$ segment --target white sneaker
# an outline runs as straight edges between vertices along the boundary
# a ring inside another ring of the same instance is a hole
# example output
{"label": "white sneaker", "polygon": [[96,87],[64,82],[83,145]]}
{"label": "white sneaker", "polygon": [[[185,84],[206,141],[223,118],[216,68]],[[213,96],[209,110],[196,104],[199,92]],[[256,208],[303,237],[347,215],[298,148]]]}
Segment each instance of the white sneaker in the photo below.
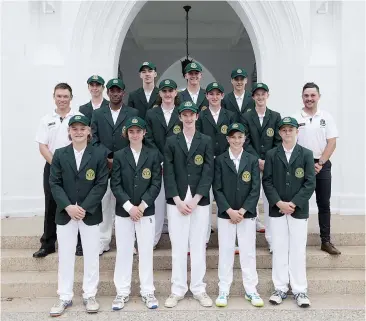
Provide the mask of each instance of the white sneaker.
{"label": "white sneaker", "polygon": [[287,298],[287,293],[284,292],[280,290],[275,290],[272,294],[269,300],[269,302],[275,305],[281,304],[283,300]]}
{"label": "white sneaker", "polygon": [[211,298],[208,296],[206,292],[204,292],[193,296],[194,298],[194,299],[198,300],[200,304],[204,307],[211,307],[213,303]]}
{"label": "white sneaker", "polygon": [[104,252],[109,252],[110,251],[110,247],[108,246],[103,246],[105,247],[100,247],[99,255],[101,255],[99,256],[103,255]]}
{"label": "white sneaker", "polygon": [[225,307],[227,306],[228,296],[229,296],[228,293],[224,292],[220,292],[218,297],[217,298],[215,302],[217,307]]}
{"label": "white sneaker", "polygon": [[180,300],[181,300],[185,297],[183,296],[178,296],[174,294],[170,294],[170,295],[166,300],[164,305],[168,308],[172,308],[176,306]]}
{"label": "white sneaker", "polygon": [[57,303],[54,304],[50,311],[50,316],[54,317],[62,315],[66,308],[72,306],[72,301],[70,300],[63,300],[59,299]]}
{"label": "white sneaker", "polygon": [[86,299],[83,299],[83,304],[85,305],[87,313],[97,313],[99,309],[99,303],[97,302],[95,297],[90,297]]}
{"label": "white sneaker", "polygon": [[246,292],[245,296],[245,300],[246,299],[251,302],[252,305],[256,307],[262,307],[264,306],[264,302],[263,301],[258,293],[253,293],[247,294]]}
{"label": "white sneaker", "polygon": [[295,295],[294,294],[294,299],[295,299],[298,306],[304,308],[310,307],[311,304],[309,299],[306,293],[299,293]]}
{"label": "white sneaker", "polygon": [[152,309],[154,309],[158,308],[158,300],[156,298],[153,293],[152,293],[144,296],[142,296],[142,300],[145,304],[147,308]]}
{"label": "white sneaker", "polygon": [[112,310],[116,311],[120,310],[124,308],[125,303],[129,301],[129,296],[117,295],[116,296],[113,302],[112,303]]}
{"label": "white sneaker", "polygon": [[260,233],[265,233],[265,226],[260,222],[258,217],[257,216],[256,223],[256,231]]}

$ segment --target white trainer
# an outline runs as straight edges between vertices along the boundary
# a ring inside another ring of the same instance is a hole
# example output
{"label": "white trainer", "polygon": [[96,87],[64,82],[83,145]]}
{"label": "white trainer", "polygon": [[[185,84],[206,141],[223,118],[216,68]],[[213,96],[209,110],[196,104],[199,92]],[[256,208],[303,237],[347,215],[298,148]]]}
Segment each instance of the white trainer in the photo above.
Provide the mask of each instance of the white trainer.
{"label": "white trainer", "polygon": [[54,304],[50,311],[50,316],[54,317],[61,316],[68,307],[72,306],[72,301],[70,300],[63,300],[59,299],[57,303]]}
{"label": "white trainer", "polygon": [[181,300],[185,297],[183,296],[178,296],[174,294],[170,294],[170,295],[166,300],[164,305],[168,308],[172,308],[176,306],[180,300]]}
{"label": "white trainer", "polygon": [[283,300],[287,298],[287,293],[284,292],[280,290],[275,290],[272,294],[269,300],[270,303],[276,305],[277,305],[281,304]]}
{"label": "white trainer", "polygon": [[200,304],[204,307],[211,307],[213,304],[212,299],[208,296],[206,292],[204,292],[193,296],[194,298],[194,299],[198,300]]}
{"label": "white trainer", "polygon": [[117,295],[116,296],[113,302],[112,303],[112,310],[116,311],[120,310],[124,308],[125,303],[129,301],[129,296]]}
{"label": "white trainer", "polygon": [[304,308],[310,307],[311,304],[309,299],[306,293],[297,293],[294,297],[298,306]]}
{"label": "white trainer", "polygon": [[228,293],[224,292],[220,292],[219,295],[216,300],[215,303],[217,307],[226,307],[227,305],[228,299],[228,295],[229,297]]}
{"label": "white trainer", "polygon": [[251,302],[252,305],[256,307],[263,307],[264,305],[264,303],[262,299],[258,293],[253,293],[247,294],[246,292],[245,296],[245,300],[246,299]]}
{"label": "white trainer", "polygon": [[151,293],[144,296],[142,296],[142,300],[145,304],[147,308],[151,309],[155,309],[158,308],[158,300],[156,298],[153,293]]}
{"label": "white trainer", "polygon": [[99,303],[97,302],[95,297],[88,297],[90,298],[83,299],[83,304],[85,305],[87,313],[97,313],[99,310]]}

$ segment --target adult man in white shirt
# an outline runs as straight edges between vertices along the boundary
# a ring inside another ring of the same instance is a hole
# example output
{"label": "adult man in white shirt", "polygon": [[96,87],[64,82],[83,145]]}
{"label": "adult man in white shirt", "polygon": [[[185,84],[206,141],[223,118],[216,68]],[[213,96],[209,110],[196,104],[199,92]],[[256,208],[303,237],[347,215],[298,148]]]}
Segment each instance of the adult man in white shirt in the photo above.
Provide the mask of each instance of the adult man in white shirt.
{"label": "adult man in white shirt", "polygon": [[297,120],[299,124],[298,144],[309,149],[313,152],[316,176],[316,200],[318,208],[318,217],[320,230],[321,246],[321,250],[333,255],[338,255],[342,253],[331,243],[330,234],[330,220],[331,216],[330,209],[331,185],[331,165],[330,158],[336,147],[336,140],[338,137],[338,131],[333,117],[327,112],[318,108],[318,104],[320,97],[319,87],[314,83],[306,83],[303,88],[302,95],[304,106],[300,113],[294,116]]}
{"label": "adult man in white shirt", "polygon": [[75,115],[81,115],[81,113],[73,111],[70,106],[72,98],[72,88],[66,83],[60,83],[55,86],[53,95],[56,107],[53,112],[42,117],[36,136],[36,141],[39,145],[39,149],[41,154],[46,161],[43,177],[43,185],[45,197],[45,207],[44,228],[44,232],[40,240],[41,244],[41,248],[32,255],[36,258],[44,257],[55,252],[55,243],[57,238],[56,231],[55,217],[56,209],[56,204],[52,195],[49,183],[50,167],[55,150],[59,148],[64,147],[70,144],[68,133],[68,122],[71,117]]}

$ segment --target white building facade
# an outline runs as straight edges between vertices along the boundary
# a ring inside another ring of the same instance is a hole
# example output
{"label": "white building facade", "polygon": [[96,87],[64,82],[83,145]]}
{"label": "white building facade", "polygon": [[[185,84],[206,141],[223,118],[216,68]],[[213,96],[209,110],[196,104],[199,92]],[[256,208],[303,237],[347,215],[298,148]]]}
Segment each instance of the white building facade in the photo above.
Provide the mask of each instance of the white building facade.
{"label": "white building facade", "polygon": [[[131,57],[121,51],[127,34],[135,18],[147,3],[146,1],[56,1],[2,2],[1,14],[2,48],[1,110],[2,114],[1,177],[2,216],[25,216],[42,214],[44,206],[42,179],[44,160],[40,155],[34,139],[40,118],[53,110],[53,87],[60,82],[67,82],[72,86],[74,95],[72,106],[76,108],[90,99],[85,80],[92,74],[102,75],[106,80],[117,76],[120,60],[128,61]],[[330,112],[336,120],[340,135],[335,153],[332,158],[333,162],[332,213],[365,215],[365,1],[240,1],[227,3],[237,15],[250,40],[257,68],[258,81],[264,82],[270,86],[270,108],[277,110],[284,116],[292,115],[302,107],[301,90],[304,83],[311,81],[319,84],[322,96],[319,107]],[[201,52],[199,61],[209,68],[210,63]],[[223,76],[217,71],[211,75],[220,81]],[[161,74],[180,57],[161,69]],[[163,2],[153,4],[162,6],[162,17],[164,6]],[[314,199],[311,210],[316,212]]]}

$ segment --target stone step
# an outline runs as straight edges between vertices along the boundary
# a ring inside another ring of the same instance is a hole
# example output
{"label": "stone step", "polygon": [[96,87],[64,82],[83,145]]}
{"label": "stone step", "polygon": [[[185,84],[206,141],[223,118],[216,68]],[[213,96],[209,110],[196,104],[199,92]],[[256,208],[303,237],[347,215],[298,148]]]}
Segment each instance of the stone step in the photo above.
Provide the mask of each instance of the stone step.
{"label": "stone step", "polygon": [[[40,246],[39,240],[43,230],[43,217],[38,216],[26,218],[8,218],[2,219],[1,234],[1,249],[32,249],[37,250]],[[341,215],[332,215],[332,242],[338,246],[365,246],[365,216]],[[309,219],[308,238],[308,246],[315,246],[320,244],[319,231],[317,215],[311,215]],[[163,234],[158,246],[161,248],[170,248],[170,242],[168,234]],[[266,247],[267,245],[263,234],[257,233],[257,247]],[[217,232],[211,234],[210,247],[217,247]],[[212,215],[212,223],[213,229],[216,229],[216,216]],[[115,247],[115,241],[113,236],[112,247]]]}
{"label": "stone step", "polygon": [[[173,309],[168,309],[163,306],[166,297],[158,296],[160,307],[155,310],[149,310],[144,306],[139,297],[132,297],[121,312],[111,312],[112,297],[97,297],[100,304],[100,312],[96,315],[87,314],[79,297],[74,298],[72,307],[68,308],[60,320],[74,320],[83,321],[87,320],[114,321],[141,321],[146,320],[173,321],[236,321],[240,320],[263,321],[271,321],[275,320],[290,321],[326,320],[339,321],[351,320],[356,321],[365,321],[364,297],[360,295],[348,295],[330,294],[328,295],[311,295],[312,308],[302,309],[297,307],[291,296],[279,306],[274,306],[268,303],[268,297],[262,297],[265,301],[265,306],[261,308],[252,307],[243,297],[234,296],[230,297],[228,306],[224,308],[218,308],[214,306],[210,308],[202,308],[197,301],[190,297],[180,301],[177,307]],[[47,321],[51,319],[48,314],[50,309],[55,302],[55,298],[33,298],[31,299],[16,299],[2,302],[2,321],[24,320],[31,321]]]}
{"label": "stone step", "polygon": [[[336,294],[365,294],[365,273],[364,269],[323,269],[315,268],[313,269],[308,269],[308,274],[309,294],[316,294],[331,293]],[[25,297],[52,297],[56,296],[57,284],[57,271],[48,272],[44,270],[42,273],[36,272],[3,272],[1,282],[2,298]],[[154,283],[157,295],[167,295],[170,293],[171,281],[171,271],[163,270],[154,271]],[[113,281],[113,271],[104,271],[100,273],[99,295],[104,296],[111,296],[115,295],[115,289]],[[267,269],[259,269],[258,272],[259,281],[258,292],[264,296],[269,296],[273,288],[271,277],[271,270]],[[207,292],[211,295],[217,294],[218,290],[218,281],[217,270],[213,269],[208,269],[206,275],[205,280],[207,284]],[[243,288],[241,275],[241,271],[236,269],[234,272],[234,279],[231,289],[231,295],[243,295]],[[131,295],[135,296],[139,295],[139,284],[137,271],[134,271],[132,278]],[[81,294],[81,289],[82,273],[78,271],[75,275],[75,285],[74,289],[77,296]]]}
{"label": "stone step", "polygon": [[[318,246],[309,246],[307,249],[307,268],[365,268],[365,246],[342,246],[339,248],[343,254],[339,256],[332,256],[320,250]],[[58,267],[58,257],[57,252],[39,260],[32,257],[34,251],[30,249],[3,249],[1,257],[1,268],[2,272],[20,271],[56,271]],[[154,270],[171,270],[171,249],[158,249],[154,251]],[[257,248],[257,269],[270,269],[272,256],[266,248]],[[114,270],[116,253],[116,249],[103,254],[100,258],[100,271]],[[207,259],[206,263],[208,269],[214,269],[218,267],[218,249],[208,249],[206,257]],[[76,256],[76,271],[83,272],[83,258]],[[239,255],[236,255],[234,268],[240,268]],[[138,268],[138,256],[134,256],[134,270]]]}

